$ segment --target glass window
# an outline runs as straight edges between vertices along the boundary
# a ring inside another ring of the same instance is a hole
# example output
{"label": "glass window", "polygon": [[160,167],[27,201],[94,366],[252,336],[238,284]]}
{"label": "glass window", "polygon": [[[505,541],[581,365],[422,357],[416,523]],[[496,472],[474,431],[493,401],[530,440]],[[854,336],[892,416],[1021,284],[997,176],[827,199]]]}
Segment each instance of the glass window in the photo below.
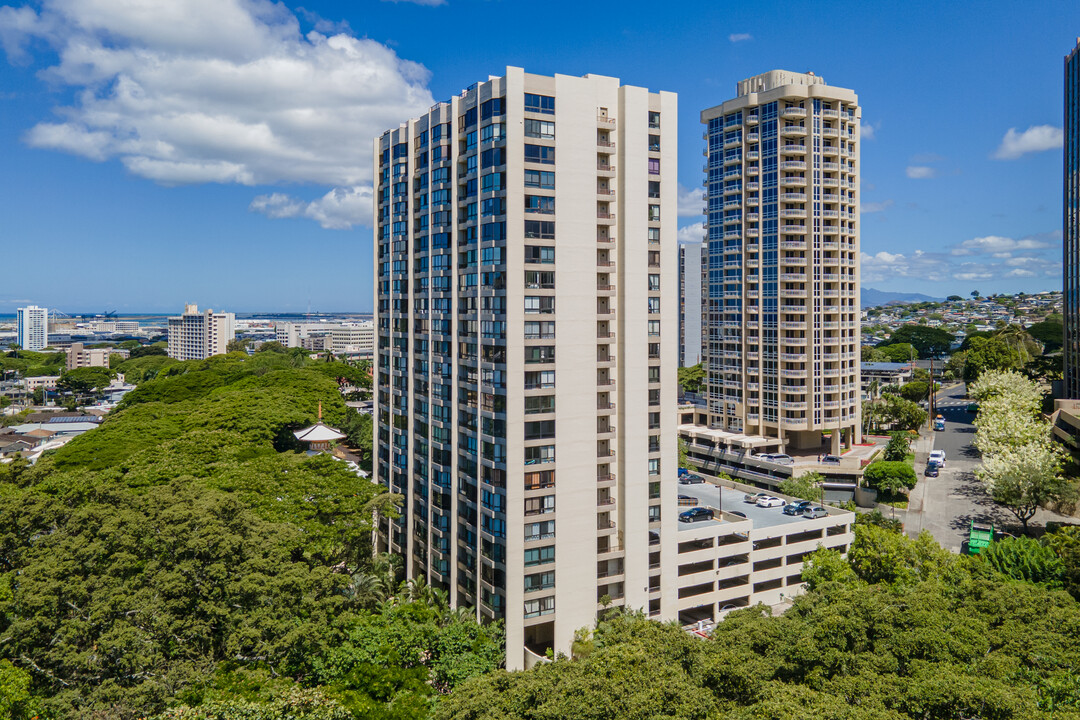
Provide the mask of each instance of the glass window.
{"label": "glass window", "polygon": [[[524,223],[524,233],[526,238],[555,239],[555,223],[551,221],[534,221],[526,220]],[[529,262],[527,255],[526,262]]]}
{"label": "glass window", "polygon": [[660,112],[649,111],[648,114],[648,124],[650,129],[656,129],[660,128]]}
{"label": "glass window", "polygon": [[660,152],[660,135],[649,134],[648,139],[649,144],[648,148],[650,152]]}
{"label": "glass window", "polygon": [[524,148],[524,161],[543,164],[554,164],[555,160],[555,148],[553,147],[526,144]]}
{"label": "glass window", "polygon": [[524,562],[525,566],[532,566],[552,563],[555,559],[555,549],[553,545],[545,547],[528,549],[524,551]]}
{"label": "glass window", "polygon": [[525,398],[525,414],[533,414],[554,412],[555,406],[555,398],[552,394],[547,396],[530,396]]}
{"label": "glass window", "polygon": [[533,119],[524,119],[524,133],[526,137],[535,138],[554,139],[555,135],[555,123],[551,121],[545,121]]}
{"label": "glass window", "polygon": [[492,123],[481,128],[481,134],[480,136],[481,142],[496,141],[504,138],[506,134],[505,131],[505,124],[499,123]]}
{"label": "glass window", "polygon": [[555,110],[555,99],[554,97],[525,93],[524,110],[527,112],[533,112],[547,114],[554,114]]}
{"label": "glass window", "polygon": [[555,601],[555,597],[547,597],[534,600],[524,601],[524,617],[529,618],[554,613]]}
{"label": "glass window", "polygon": [[554,214],[555,210],[555,198],[551,197],[526,195],[525,198],[525,211],[546,214]]}
{"label": "glass window", "polygon": [[555,535],[555,520],[544,521],[525,524],[525,541],[530,541],[553,538]]}
{"label": "glass window", "polygon": [[660,291],[660,275],[656,274],[648,274],[648,287],[649,291]]}
{"label": "glass window", "polygon": [[649,221],[660,221],[660,205],[648,205],[649,213],[648,217]]}
{"label": "glass window", "polygon": [[660,158],[648,158],[648,174],[659,175],[660,173]]}
{"label": "glass window", "polygon": [[555,185],[555,173],[550,171],[543,171],[526,169],[524,172],[524,183],[525,187],[529,187],[549,189],[554,189]]}
{"label": "glass window", "polygon": [[[550,296],[526,296],[524,299],[524,310],[526,314],[549,314],[554,313],[554,304],[555,298]],[[656,299],[658,303],[660,298],[650,298],[650,300]]]}
{"label": "glass window", "polygon": [[555,573],[552,571],[545,572],[527,575],[524,576],[524,591],[526,592],[550,588],[554,587],[555,581]]}
{"label": "glass window", "polygon": [[[525,258],[524,262],[536,264],[553,264],[555,260],[555,247],[541,246],[525,245]],[[532,223],[536,221],[526,221],[526,228]],[[547,223],[553,226],[554,223]],[[536,223],[542,225],[546,223]],[[552,228],[552,238],[553,236],[553,227]]]}

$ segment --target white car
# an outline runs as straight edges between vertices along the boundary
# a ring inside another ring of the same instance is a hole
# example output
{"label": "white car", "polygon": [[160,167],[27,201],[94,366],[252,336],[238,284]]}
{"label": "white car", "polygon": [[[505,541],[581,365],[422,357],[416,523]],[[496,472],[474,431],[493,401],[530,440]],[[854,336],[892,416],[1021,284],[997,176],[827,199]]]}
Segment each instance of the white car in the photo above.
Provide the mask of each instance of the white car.
{"label": "white car", "polygon": [[942,468],[945,465],[946,459],[946,453],[942,450],[935,450],[930,453],[929,459],[929,463],[935,464]]}
{"label": "white car", "polygon": [[766,508],[781,507],[785,505],[785,501],[780,498],[772,496],[759,499],[756,504],[757,506]]}
{"label": "white car", "polygon": [[777,464],[792,465],[794,462],[793,458],[788,455],[780,453],[774,454],[766,454],[758,455],[756,459]]}

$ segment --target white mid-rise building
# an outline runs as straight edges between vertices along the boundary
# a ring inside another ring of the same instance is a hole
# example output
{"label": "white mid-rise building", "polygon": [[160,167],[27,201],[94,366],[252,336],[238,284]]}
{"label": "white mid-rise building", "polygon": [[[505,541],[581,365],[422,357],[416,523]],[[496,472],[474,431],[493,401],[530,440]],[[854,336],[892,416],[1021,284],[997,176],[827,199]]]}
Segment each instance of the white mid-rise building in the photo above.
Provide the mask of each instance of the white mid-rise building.
{"label": "white mid-rise building", "polygon": [[453,606],[475,608],[478,618],[505,618],[508,669],[523,668],[550,649],[568,653],[576,630],[593,624],[602,602],[642,610],[656,618],[678,617],[675,467],[678,342],[677,169],[677,98],[596,75],[543,77],[510,67],[375,140],[376,379],[375,476],[406,499],[399,518],[381,523],[383,543],[405,559],[406,572],[447,591]]}
{"label": "white mid-rise building", "polygon": [[22,349],[33,351],[41,350],[47,347],[49,343],[48,322],[48,309],[32,305],[17,309],[17,342]]}
{"label": "white mid-rise building", "polygon": [[372,355],[374,351],[374,340],[375,334],[373,321],[368,321],[355,325],[342,326],[330,330],[330,348],[332,353],[336,355]]}
{"label": "white mid-rise building", "polygon": [[706,224],[708,277],[703,294],[710,427],[728,432],[733,440],[766,437],[787,449],[821,447],[823,431],[831,431],[832,452],[839,451],[840,441],[859,442],[861,432],[859,286],[859,127],[861,111],[854,91],[827,85],[819,75],[772,71],[737,83],[737,97],[700,113],[707,130]]}
{"label": "white mid-rise building", "polygon": [[226,353],[228,344],[234,337],[234,313],[216,312],[211,309],[200,312],[197,305],[187,304],[183,315],[168,318],[168,356],[182,360],[203,359],[216,355]]}

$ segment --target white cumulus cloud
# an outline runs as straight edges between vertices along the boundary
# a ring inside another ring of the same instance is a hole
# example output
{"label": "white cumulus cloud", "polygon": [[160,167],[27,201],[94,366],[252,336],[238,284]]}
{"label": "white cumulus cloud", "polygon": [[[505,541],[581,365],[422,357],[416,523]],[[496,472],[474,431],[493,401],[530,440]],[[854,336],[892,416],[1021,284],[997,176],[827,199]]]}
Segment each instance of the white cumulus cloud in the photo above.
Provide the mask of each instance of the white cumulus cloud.
{"label": "white cumulus cloud", "polygon": [[1019,158],[1025,154],[1061,148],[1063,144],[1063,129],[1048,125],[1029,126],[1024,132],[1019,132],[1014,128],[1010,128],[1006,133],[1000,145],[994,153],[994,158],[1009,160]]}
{"label": "white cumulus cloud", "polygon": [[729,41],[733,43],[748,41],[752,40],[752,35],[748,33],[733,33],[728,36]]}
{"label": "white cumulus cloud", "polygon": [[881,212],[891,207],[895,202],[891,199],[887,199],[879,202],[866,202],[861,204],[860,211],[863,214]]}
{"label": "white cumulus cloud", "polygon": [[677,233],[677,241],[681,243],[686,242],[700,243],[704,241],[705,233],[703,221],[680,228]]}
{"label": "white cumulus cloud", "polygon": [[427,69],[375,41],[348,33],[347,25],[316,21],[315,26],[338,33],[302,32],[299,18],[282,4],[260,0],[42,0],[39,9],[0,7],[0,39],[11,61],[22,62],[33,42],[46,42],[55,52],[55,62],[39,74],[51,83],[75,90],[72,106],[57,108],[58,121],[43,121],[28,130],[24,140],[33,147],[63,151],[97,161],[118,160],[133,174],[164,184],[231,183],[250,185],[309,183],[336,188],[301,214],[334,228],[352,218],[368,221],[355,205],[371,201],[372,137],[431,106]]}
{"label": "white cumulus cloud", "polygon": [[1018,240],[1012,238],[1000,236],[985,236],[964,240],[951,250],[951,255],[960,256],[980,254],[991,254],[996,257],[1009,257],[1014,252],[1020,250],[1037,250],[1050,247],[1048,240],[1037,236],[1026,237]]}
{"label": "white cumulus cloud", "polygon": [[325,229],[349,229],[356,224],[369,224],[372,218],[373,202],[373,194],[370,186],[356,186],[349,188],[336,187],[317,200],[305,201],[283,193],[275,193],[260,195],[254,198],[249,207],[253,212],[259,212],[272,218],[307,218],[318,222]]}
{"label": "white cumulus cloud", "polygon": [[906,174],[909,179],[927,179],[936,177],[938,171],[934,168],[929,166],[922,166],[915,165],[906,167]]}
{"label": "white cumulus cloud", "polygon": [[677,211],[678,217],[696,217],[701,216],[704,204],[704,187],[699,187],[692,189],[687,189],[679,183],[678,190]]}
{"label": "white cumulus cloud", "polygon": [[875,139],[876,127],[871,123],[864,121],[860,125],[860,138],[864,140],[871,140]]}

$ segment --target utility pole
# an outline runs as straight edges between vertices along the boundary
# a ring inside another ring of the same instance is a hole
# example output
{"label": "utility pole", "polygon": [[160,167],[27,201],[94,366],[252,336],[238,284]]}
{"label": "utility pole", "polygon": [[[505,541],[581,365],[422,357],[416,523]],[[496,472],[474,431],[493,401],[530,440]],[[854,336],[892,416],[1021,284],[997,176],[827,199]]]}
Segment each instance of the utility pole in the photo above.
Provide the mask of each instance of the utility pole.
{"label": "utility pole", "polygon": [[934,427],[935,407],[936,394],[935,392],[934,369],[934,358],[931,356],[930,361],[929,404],[928,402],[929,411],[928,416],[929,428],[932,432]]}

